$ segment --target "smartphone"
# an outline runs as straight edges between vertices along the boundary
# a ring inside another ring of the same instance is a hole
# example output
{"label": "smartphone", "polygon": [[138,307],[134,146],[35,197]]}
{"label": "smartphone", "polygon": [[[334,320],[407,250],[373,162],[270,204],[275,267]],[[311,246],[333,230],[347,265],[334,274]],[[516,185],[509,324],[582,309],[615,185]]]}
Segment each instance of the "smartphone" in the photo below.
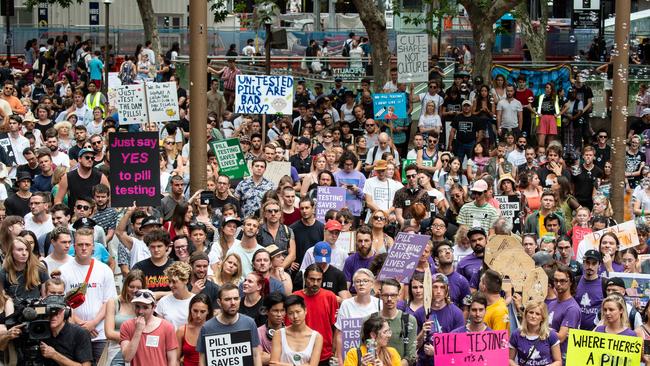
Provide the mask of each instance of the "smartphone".
{"label": "smartphone", "polygon": [[211,205],[213,202],[215,198],[214,192],[210,191],[202,191],[200,194],[200,202],[205,205]]}

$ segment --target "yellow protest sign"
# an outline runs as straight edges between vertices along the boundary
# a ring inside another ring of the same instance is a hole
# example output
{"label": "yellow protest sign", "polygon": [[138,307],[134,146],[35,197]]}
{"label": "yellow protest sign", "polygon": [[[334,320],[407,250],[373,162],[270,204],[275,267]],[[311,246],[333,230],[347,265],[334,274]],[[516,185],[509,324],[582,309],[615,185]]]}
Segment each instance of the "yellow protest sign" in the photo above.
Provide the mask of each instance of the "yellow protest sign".
{"label": "yellow protest sign", "polygon": [[569,329],[569,333],[566,365],[603,366],[622,365],[629,366],[639,366],[643,349],[643,339],[638,337],[624,336],[573,329]]}

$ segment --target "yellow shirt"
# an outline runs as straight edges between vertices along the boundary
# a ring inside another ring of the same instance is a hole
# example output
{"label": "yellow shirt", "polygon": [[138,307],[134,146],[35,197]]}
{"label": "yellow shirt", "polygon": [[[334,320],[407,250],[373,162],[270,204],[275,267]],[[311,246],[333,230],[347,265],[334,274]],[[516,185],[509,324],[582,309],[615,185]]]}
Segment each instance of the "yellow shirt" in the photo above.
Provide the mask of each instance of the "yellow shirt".
{"label": "yellow shirt", "polygon": [[500,297],[500,299],[486,308],[486,314],[484,318],[485,323],[493,330],[509,330],[509,322],[508,309],[504,299]]}
{"label": "yellow shirt", "polygon": [[[357,348],[352,348],[347,352],[343,366],[357,366],[358,364],[357,352]],[[395,349],[391,347],[386,347],[391,357],[391,361],[390,365],[384,365],[387,366],[401,366],[401,358],[399,354]],[[367,353],[367,349],[365,345],[361,345],[361,353],[362,357]]]}
{"label": "yellow shirt", "polygon": [[544,225],[544,220],[545,216],[542,215],[541,212],[539,213],[538,224],[539,238],[543,237],[547,232]]}

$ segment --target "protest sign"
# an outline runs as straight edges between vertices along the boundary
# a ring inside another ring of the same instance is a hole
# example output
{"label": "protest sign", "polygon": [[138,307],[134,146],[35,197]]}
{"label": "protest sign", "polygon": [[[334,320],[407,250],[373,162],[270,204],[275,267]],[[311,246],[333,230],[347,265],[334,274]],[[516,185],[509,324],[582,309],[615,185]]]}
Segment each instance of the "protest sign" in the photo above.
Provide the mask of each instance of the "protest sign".
{"label": "protest sign", "polygon": [[16,164],[16,159],[15,154],[11,145],[11,142],[8,134],[6,133],[0,133],[0,145],[4,148],[6,152],[8,157],[7,166],[10,167]]}
{"label": "protest sign", "polygon": [[316,219],[324,223],[325,221],[325,216],[328,210],[332,209],[339,210],[346,206],[345,205],[346,189],[341,187],[319,186],[317,189],[316,212]]}
{"label": "protest sign", "polygon": [[509,278],[515,291],[521,292],[523,288],[525,279],[527,274],[532,272],[535,267],[534,261],[529,255],[525,253],[521,244],[517,238],[507,235],[494,235],[489,240],[485,250],[485,262],[489,268],[498,272],[505,278]]}
{"label": "protest sign", "polygon": [[521,211],[521,202],[519,196],[496,196],[494,197],[499,203],[499,207],[502,215],[504,219],[511,223],[512,227],[512,233],[519,234],[521,233],[521,219],[520,215]]}
{"label": "protest sign", "polygon": [[346,355],[348,351],[352,348],[359,347],[360,343],[362,326],[363,324],[364,318],[343,318],[341,321],[342,325],[341,329],[342,335],[343,351],[344,351],[343,355]]}
{"label": "protest sign", "polygon": [[123,132],[109,134],[109,152],[114,163],[110,171],[111,205],[115,207],[131,207],[135,201],[138,206],[160,206],[161,194],[160,190],[159,137],[157,132]]}
{"label": "protest sign", "polygon": [[286,161],[285,162],[277,161],[272,161],[274,162],[267,163],[267,167],[263,176],[271,181],[277,187],[281,178],[285,176],[291,176],[291,163]]}
{"label": "protest sign", "polygon": [[499,253],[505,251],[509,249],[516,249],[521,248],[523,252],[522,244],[514,237],[509,235],[491,235],[485,248],[485,253],[484,255],[486,264],[489,266],[499,257]]}
{"label": "protest sign", "polygon": [[249,170],[244,157],[240,144],[239,138],[233,138],[210,143],[211,148],[215,153],[219,168],[219,172],[226,175],[231,179],[240,179],[249,176]]}
{"label": "protest sign", "polygon": [[118,111],[119,123],[123,124],[146,123],[148,118],[146,105],[145,86],[141,84],[134,84],[132,85],[123,85],[115,88],[115,101],[114,105]]}
{"label": "protest sign", "polygon": [[525,304],[531,301],[544,301],[546,298],[548,290],[548,277],[544,269],[540,267],[538,267],[526,274],[523,286],[522,303]]}
{"label": "protest sign", "polygon": [[639,366],[643,349],[643,339],[638,337],[625,336],[574,329],[569,329],[568,345],[567,354],[566,365],[583,365],[606,366],[620,365],[631,366]]}
{"label": "protest sign", "polygon": [[214,334],[205,336],[205,350],[207,366],[220,366],[243,365],[253,365],[253,352],[251,342],[251,332],[247,330],[245,331],[239,331],[226,334]]}
{"label": "protest sign", "polygon": [[610,272],[608,278],[618,277],[624,280],[625,285],[625,297],[626,302],[635,307],[635,300],[639,300],[640,305],[643,307],[647,304],[650,299],[650,274],[634,273]]}
{"label": "protest sign", "polygon": [[164,122],[180,120],[178,101],[178,95],[175,82],[157,82],[153,83],[145,83],[148,115],[149,121],[156,122]]}
{"label": "protest sign", "polygon": [[602,235],[608,232],[613,232],[619,240],[620,245],[618,249],[620,251],[632,247],[639,246],[639,240],[634,220],[630,220],[614,226],[610,227],[585,235],[580,243],[582,245],[589,249],[598,249],[599,242]]}
{"label": "protest sign", "polygon": [[235,113],[262,114],[276,114],[291,115],[293,106],[293,92],[294,80],[292,76],[240,75],[237,75],[236,82]]}
{"label": "protest sign", "polygon": [[398,82],[428,82],[428,36],[425,34],[399,34],[396,39],[397,47],[397,58]]}
{"label": "protest sign", "polygon": [[[402,179],[402,183],[405,185],[407,184],[406,171],[405,172],[406,167],[412,164],[417,164],[417,160],[415,159],[403,159],[401,163],[402,169],[401,175]],[[429,160],[422,160],[421,165],[429,167],[433,167],[433,161]]]}
{"label": "protest sign", "polygon": [[365,68],[361,67],[357,67],[353,68],[346,67],[346,68],[331,68],[332,77],[336,78],[340,78],[344,80],[355,80],[366,76],[366,72]]}
{"label": "protest sign", "polygon": [[356,250],[356,236],[355,231],[342,231],[339,235],[335,244],[336,247],[345,249],[346,247],[348,253],[354,253]]}
{"label": "protest sign", "polygon": [[379,281],[392,278],[402,283],[408,283],[408,282],[414,271],[418,261],[424,250],[426,245],[430,239],[430,236],[400,232],[396,235],[393,246],[389,248],[386,259],[378,277]]}
{"label": "protest sign", "polygon": [[501,365],[507,365],[509,361],[508,334],[504,329],[500,331],[472,332],[466,333],[438,333],[434,334],[434,363],[437,365],[462,365],[466,366]]}
{"label": "protest sign", "polygon": [[110,106],[115,107],[116,105],[117,91],[116,89],[122,85],[121,79],[119,77],[119,72],[109,72],[108,77],[108,84],[107,93],[108,101]]}
{"label": "protest sign", "polygon": [[407,118],[406,103],[406,93],[381,93],[373,95],[373,101],[374,119],[379,120],[391,120]]}
{"label": "protest sign", "polygon": [[574,256],[576,256],[578,252],[578,247],[580,243],[584,238],[587,235],[593,232],[593,231],[590,227],[573,226],[572,231],[572,245],[574,253]]}

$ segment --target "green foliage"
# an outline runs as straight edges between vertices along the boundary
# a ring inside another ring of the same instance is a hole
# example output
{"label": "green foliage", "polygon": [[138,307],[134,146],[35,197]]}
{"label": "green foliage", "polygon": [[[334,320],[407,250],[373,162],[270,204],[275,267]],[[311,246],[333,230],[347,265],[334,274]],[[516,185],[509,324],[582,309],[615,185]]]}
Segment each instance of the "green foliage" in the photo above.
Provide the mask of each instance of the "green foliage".
{"label": "green foliage", "polygon": [[[400,11],[401,5],[399,0],[393,0],[393,7],[395,16],[399,16],[404,23],[408,25],[419,26],[423,24],[432,23],[435,21],[442,22],[442,19],[446,16],[453,16],[457,15],[456,2],[451,0],[438,0],[435,5],[433,0],[423,0],[423,4],[425,4],[429,10],[427,13],[418,13],[414,15],[405,14]],[[440,28],[436,29],[426,29],[426,32],[433,35],[437,35]]]}

